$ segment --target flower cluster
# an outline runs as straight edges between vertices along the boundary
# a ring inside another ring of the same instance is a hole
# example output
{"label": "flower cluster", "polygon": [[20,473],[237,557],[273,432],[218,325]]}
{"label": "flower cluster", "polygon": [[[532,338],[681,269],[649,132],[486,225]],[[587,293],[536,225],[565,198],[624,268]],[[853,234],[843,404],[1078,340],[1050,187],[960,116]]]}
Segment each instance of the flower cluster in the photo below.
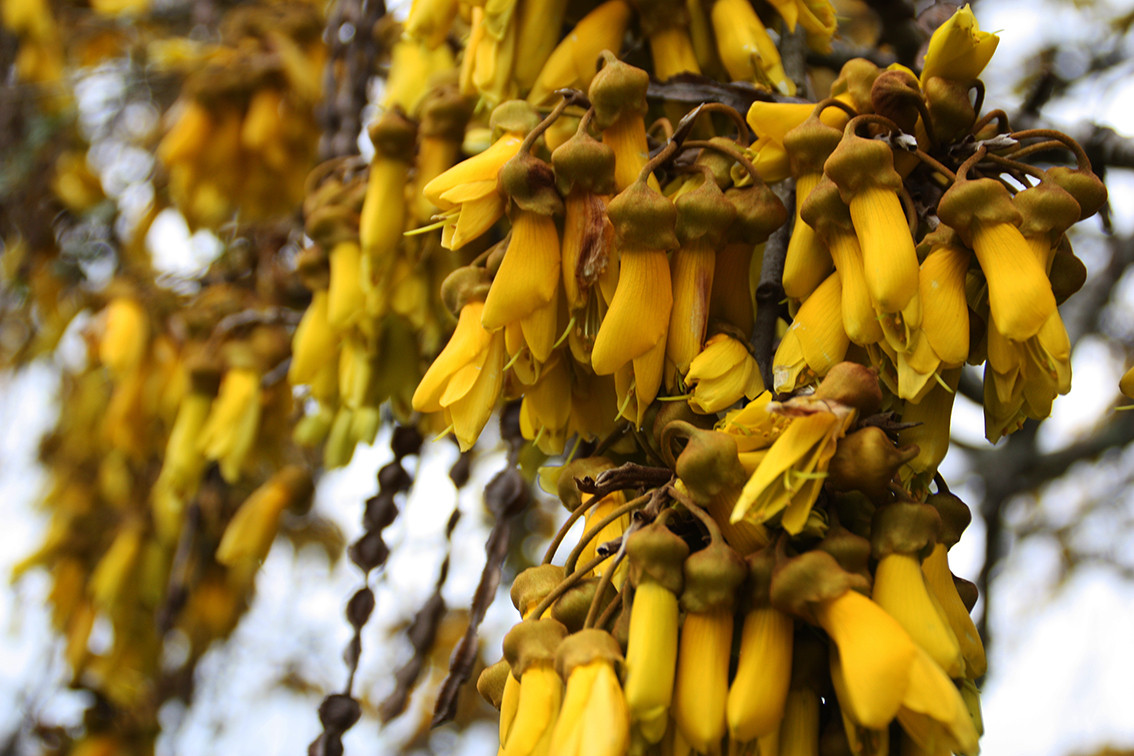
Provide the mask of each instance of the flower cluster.
{"label": "flower cluster", "polygon": [[[424,424],[470,449],[502,402],[518,402],[516,428],[541,460],[570,450],[566,463],[543,472],[584,532],[562,567],[553,562],[562,533],[542,564],[520,574],[512,589],[521,620],[504,642],[504,659],[481,675],[480,691],[499,708],[503,754],[673,752],[816,753],[821,742],[855,753],[976,753],[981,726],[976,681],[985,674],[984,649],[968,612],[976,596],[950,573],[947,552],[967,524],[968,512],[936,472],[948,448],[951,406],[964,365],[983,365],[986,435],[994,442],[1032,418],[1041,420],[1070,385],[1070,343],[1057,308],[1085,278],[1064,232],[1103,205],[1106,192],[1077,143],[1056,131],[1014,130],[1000,110],[984,114],[981,75],[997,44],[964,7],[931,37],[922,72],[855,59],[846,63],[816,104],[785,97],[796,90],[753,8],[743,0],[681,4],[630,5],[613,0],[593,8],[561,43],[509,2],[472,8],[463,58],[452,61],[444,44],[460,3],[415,2],[396,50],[385,111],[370,131],[377,150],[363,192],[344,176],[309,191],[308,228],[330,273],[307,277],[315,298],[296,335],[291,376],[332,420],[328,449],[368,437],[356,425],[387,397],[407,397]],[[707,97],[692,110],[675,98],[652,102],[651,80],[712,70],[760,88],[741,111]],[[826,2],[772,3],[788,31],[799,27],[818,50],[830,42],[835,18]],[[393,371],[383,333],[393,317],[420,340],[407,353],[435,356],[417,377]],[[635,18],[651,54],[652,72],[618,58],[625,31]],[[441,276],[440,299],[456,327],[442,349],[433,296]],[[1070,154],[1069,165],[1039,167],[1029,157]],[[430,76],[439,84],[425,95],[407,83]],[[560,17],[562,3],[546,3],[539,18]]]}

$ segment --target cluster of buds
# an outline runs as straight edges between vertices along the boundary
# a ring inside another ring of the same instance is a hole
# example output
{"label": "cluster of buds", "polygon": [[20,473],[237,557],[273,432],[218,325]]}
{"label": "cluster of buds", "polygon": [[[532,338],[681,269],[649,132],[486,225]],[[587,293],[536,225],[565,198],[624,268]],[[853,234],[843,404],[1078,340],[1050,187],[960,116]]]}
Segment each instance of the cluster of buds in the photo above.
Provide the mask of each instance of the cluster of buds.
{"label": "cluster of buds", "polygon": [[159,54],[159,59],[165,68],[191,70],[178,102],[170,112],[172,120],[156,154],[168,173],[170,198],[192,227],[215,228],[228,221],[238,209],[244,221],[272,220],[288,216],[304,199],[304,180],[314,161],[318,132],[314,112],[322,94],[321,71],[326,52],[320,37],[324,25],[319,12],[309,3],[286,3],[273,6],[253,7],[234,13],[223,44],[185,54],[184,50]]}
{"label": "cluster of buds", "polygon": [[[522,618],[504,640],[504,659],[481,674],[477,689],[499,709],[503,754],[733,753],[976,753],[981,723],[975,681],[986,673],[984,651],[969,612],[976,593],[950,574],[947,553],[969,521],[968,507],[943,487],[920,502],[889,482],[916,449],[896,449],[877,424],[881,391],[874,371],[850,362],[835,366],[813,396],[794,398],[773,409],[756,402],[727,416],[721,430],[703,429],[684,419],[669,420],[656,439],[667,467],[617,466],[603,456],[576,460],[558,471],[558,496],[572,514],[541,565],[522,571],[513,584],[512,599]],[[755,465],[782,470],[771,493],[754,491],[746,469]],[[564,534],[580,518],[584,532],[562,567],[551,562]],[[820,505],[816,505],[824,473],[829,473]]]}

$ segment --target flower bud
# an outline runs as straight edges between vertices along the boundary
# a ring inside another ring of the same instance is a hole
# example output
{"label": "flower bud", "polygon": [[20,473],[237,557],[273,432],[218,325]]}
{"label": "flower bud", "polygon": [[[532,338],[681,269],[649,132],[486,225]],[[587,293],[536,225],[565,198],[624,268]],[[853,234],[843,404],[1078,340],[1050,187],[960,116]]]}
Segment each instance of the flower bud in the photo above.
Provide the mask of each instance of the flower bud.
{"label": "flower bud", "polygon": [[511,671],[506,659],[502,659],[497,662],[484,668],[478,677],[476,685],[477,690],[484,700],[498,710],[500,709],[504,693],[504,688]]}
{"label": "flower bud", "polygon": [[778,563],[772,578],[770,594],[772,605],[782,611],[802,618],[814,624],[818,624],[814,614],[815,605],[838,597],[850,590],[867,590],[870,584],[865,577],[847,572],[838,563],[832,555],[824,551],[809,551]]}
{"label": "flower bud", "polygon": [[376,156],[409,163],[413,158],[417,134],[417,125],[394,108],[386,111],[368,127],[368,135],[376,150]]}
{"label": "flower bud", "polygon": [[875,558],[880,559],[892,553],[913,555],[923,559],[937,542],[942,527],[941,518],[935,508],[926,504],[910,502],[893,502],[877,509],[874,515],[871,533],[872,548]]}
{"label": "flower bud", "polygon": [[521,100],[509,100],[499,104],[492,112],[489,123],[492,134],[492,141],[499,139],[503,134],[508,133],[524,135],[536,128],[540,122],[541,118],[538,112],[526,102]]}
{"label": "flower bud", "polygon": [[597,140],[584,128],[580,128],[568,140],[553,151],[551,161],[554,168],[556,184],[561,194],[566,197],[574,189],[595,194],[613,194],[615,190],[614,179],[615,153],[611,147]]}
{"label": "flower bud", "polygon": [[642,581],[648,579],[653,581],[675,594],[681,594],[684,580],[682,566],[689,553],[689,548],[685,541],[668,529],[662,521],[656,519],[654,522],[633,532],[627,539],[626,550],[630,566],[630,580],[632,585],[640,585]]}
{"label": "flower bud", "polygon": [[704,613],[723,611],[731,612],[735,602],[737,590],[747,575],[747,568],[743,559],[722,540],[713,540],[707,547],[689,556],[684,563],[685,584],[681,596],[681,605],[687,612]]}
{"label": "flower bud", "polygon": [[466,304],[471,301],[483,301],[487,295],[491,282],[488,271],[483,268],[472,266],[464,266],[455,270],[446,277],[441,286],[441,299],[447,308],[454,316],[458,315]]}
{"label": "flower bud", "polygon": [[499,183],[501,188],[519,208],[547,216],[563,214],[563,203],[556,189],[556,179],[551,165],[522,149],[503,165],[499,174]]}
{"label": "flower bud", "polygon": [[423,100],[420,109],[420,122],[418,130],[422,137],[435,137],[459,144],[463,139],[466,125],[471,115],[472,105],[470,99],[461,96],[458,87],[451,83],[447,85],[432,88]]}
{"label": "flower bud", "polygon": [[624,110],[633,110],[643,114],[647,111],[646,94],[649,82],[649,74],[645,71],[618,60],[611,52],[603,51],[604,66],[594,77],[588,91],[588,96],[595,110],[595,122],[598,128],[604,130],[612,125]]}
{"label": "flower bud", "polygon": [[958,542],[963,532],[971,521],[972,517],[969,507],[956,495],[946,492],[938,492],[927,497],[925,504],[935,507],[940,517],[942,525],[938,541],[950,548]]}
{"label": "flower bud", "polygon": [[608,661],[613,665],[618,665],[623,659],[622,651],[614,637],[603,629],[589,628],[575,632],[562,640],[556,654],[556,668],[562,678],[567,679],[576,667],[598,660]]}
{"label": "flower bud", "polygon": [[876,64],[864,58],[855,58],[846,62],[841,69],[837,78],[832,82],[829,95],[849,102],[857,113],[869,113],[872,106],[871,92],[874,81],[883,71]]}
{"label": "flower bud", "polygon": [[854,196],[870,188],[881,188],[897,193],[902,190],[902,179],[893,166],[893,154],[891,148],[884,142],[859,136],[852,131],[846,131],[837,147],[824,164],[824,171],[839,188],[844,201],[849,204]]}
{"label": "flower bud", "polygon": [[528,668],[537,663],[554,663],[558,647],[567,634],[566,628],[555,619],[527,619],[514,626],[505,637],[503,643],[504,656],[511,669],[513,677],[520,679]]}
{"label": "flower bud", "polygon": [[890,485],[899,468],[917,455],[918,449],[916,445],[897,448],[883,430],[875,426],[868,426],[848,435],[839,442],[828,469],[828,484],[836,491],[859,490],[876,503],[882,503],[890,497]]}
{"label": "flower bud", "polygon": [[[582,630],[591,606],[596,599],[597,590],[602,582],[601,578],[593,577],[580,580],[555,601],[551,609],[551,616],[565,626],[570,633]],[[602,596],[598,600],[600,612],[617,598],[617,591],[610,582],[606,582]]]}
{"label": "flower bud", "polygon": [[1074,254],[1066,237],[1062,238],[1053,256],[1049,276],[1054,296],[1057,304],[1062,304],[1073,294],[1081,289],[1086,280],[1087,272],[1086,268],[1082,261]]}
{"label": "flower bud", "polygon": [[1066,231],[1080,219],[1081,210],[1079,204],[1071,194],[1052,180],[1045,178],[1038,185],[1024,189],[1016,194],[1013,199],[1014,204],[1020,211],[1023,219],[1020,225],[1020,231],[1026,238],[1041,237],[1046,238],[1049,246],[1053,246]]}
{"label": "flower bud", "polygon": [[920,114],[918,106],[923,100],[919,83],[912,73],[904,69],[885,70],[877,76],[871,88],[871,100],[874,111],[894,122],[904,133],[913,134]]}
{"label": "flower bud", "polygon": [[520,613],[522,617],[526,617],[552,590],[564,580],[565,576],[564,567],[556,565],[546,564],[531,567],[523,571],[514,579],[510,594],[513,604]]}
{"label": "flower bud", "polygon": [[728,231],[729,241],[738,241],[753,245],[765,242],[773,232],[780,228],[787,220],[787,211],[782,202],[764,182],[758,182],[741,188],[733,187],[725,191],[725,198],[733,204],[737,211],[735,219]]}
{"label": "flower bud", "polygon": [[635,181],[612,200],[608,208],[608,215],[614,227],[618,243],[623,247],[652,250],[667,250],[676,248],[679,244],[675,232],[677,212],[673,202],[643,181]]}
{"label": "flower bud", "polygon": [[1079,220],[1083,220],[1095,214],[1107,203],[1107,190],[1105,185],[1098,176],[1088,170],[1073,169],[1063,166],[1057,166],[1046,170],[1046,177],[1058,184],[1073,196],[1080,206],[1081,210]]}
{"label": "flower bud", "polygon": [[925,96],[930,119],[937,139],[944,144],[956,143],[969,133],[975,122],[977,114],[970,98],[971,83],[936,77],[932,77],[924,83]]}
{"label": "flower bud", "polygon": [[826,161],[839,146],[843,138],[843,131],[828,125],[822,121],[817,113],[813,113],[810,117],[784,135],[783,144],[789,158],[792,175],[798,177],[804,174],[815,173],[822,173]]}
{"label": "flower bud", "polygon": [[814,395],[816,399],[835,401],[858,410],[860,417],[868,417],[878,412],[881,407],[882,395],[876,370],[853,362],[841,362],[832,367],[818,387]]}
{"label": "flower bud", "polygon": [[693,189],[680,195],[674,202],[676,210],[676,223],[675,230],[677,238],[681,244],[687,244],[692,241],[703,238],[711,245],[717,245],[737,216],[737,211],[733,204],[728,201],[714,179],[710,180],[706,170],[706,179]]}

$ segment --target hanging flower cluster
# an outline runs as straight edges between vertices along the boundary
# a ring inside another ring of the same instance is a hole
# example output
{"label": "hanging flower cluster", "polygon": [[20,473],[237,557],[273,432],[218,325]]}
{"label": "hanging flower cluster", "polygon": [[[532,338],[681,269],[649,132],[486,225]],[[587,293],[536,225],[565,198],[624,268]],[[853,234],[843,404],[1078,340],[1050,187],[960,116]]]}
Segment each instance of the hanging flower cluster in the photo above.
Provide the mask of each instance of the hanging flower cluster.
{"label": "hanging flower cluster", "polygon": [[[1084,280],[1064,232],[1103,205],[1106,193],[1077,143],[1057,131],[1013,131],[1002,111],[983,114],[982,72],[998,42],[963,8],[933,35],[920,77],[905,67],[850,60],[818,103],[798,102],[773,46],[748,3],[718,0],[701,26],[691,4],[637,8],[658,79],[701,70],[697,33],[711,29],[722,71],[766,88],[744,115],[723,103],[650,106],[650,74],[615,55],[632,13],[620,0],[594,8],[557,47],[510,6],[476,6],[455,90],[494,108],[488,130],[465,133],[477,154],[416,184],[437,213],[421,230],[463,259],[441,289],[457,328],[417,384],[411,403],[470,449],[502,400],[520,400],[519,429],[545,455],[571,451],[569,464],[546,472],[572,516],[585,530],[562,567],[554,553],[518,577],[511,593],[522,620],[504,641],[504,659],[484,672],[477,687],[499,710],[503,754],[817,753],[821,742],[858,754],[977,753],[981,727],[976,682],[986,672],[983,646],[968,613],[976,594],[950,573],[946,554],[968,522],[968,511],[936,473],[948,446],[950,410],[963,365],[984,363],[986,433],[992,442],[1049,413],[1055,396],[1068,391],[1070,345],[1057,308]],[[421,67],[456,12],[448,4],[415,3],[402,43]],[[775,4],[789,30],[799,23],[819,47],[830,41],[834,18],[826,4]],[[1029,156],[1071,154],[1075,165],[1040,168]]]}

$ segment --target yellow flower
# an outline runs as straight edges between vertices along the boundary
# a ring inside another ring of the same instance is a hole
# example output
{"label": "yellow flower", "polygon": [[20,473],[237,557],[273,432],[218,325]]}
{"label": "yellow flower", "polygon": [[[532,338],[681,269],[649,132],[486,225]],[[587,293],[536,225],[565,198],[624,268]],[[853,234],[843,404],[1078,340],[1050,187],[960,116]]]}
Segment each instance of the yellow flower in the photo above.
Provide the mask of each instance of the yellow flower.
{"label": "yellow flower", "polygon": [[959,594],[948,564],[947,547],[942,543],[937,543],[930,554],[923,562],[921,568],[931,592],[940,605],[957,640],[965,663],[965,676],[971,679],[976,679],[983,676],[987,670],[987,663],[983,644],[974,623]]}
{"label": "yellow flower", "polygon": [[777,48],[748,0],[715,0],[711,10],[711,18],[721,60],[732,79],[761,85],[786,95],[794,95],[796,90],[795,83],[787,77]]}
{"label": "yellow flower", "polygon": [[463,161],[430,181],[422,190],[424,196],[441,210],[446,222],[441,236],[443,247],[457,249],[487,231],[504,214],[505,200],[498,188],[498,175],[501,167],[518,152],[522,139],[518,134],[506,133],[485,151]]}
{"label": "yellow flower", "polygon": [[807,397],[789,400],[775,410],[794,418],[791,423],[773,444],[745,486],[730,519],[735,522],[745,518],[762,524],[783,511],[781,526],[791,534],[800,532],[820,491],[826,475],[826,470],[837,444],[855,418],[856,411],[838,402]]}
{"label": "yellow flower", "polygon": [[520,412],[521,434],[546,454],[553,455],[563,453],[572,406],[571,397],[571,377],[565,362],[562,358],[554,358],[552,362],[544,366],[539,379],[535,385],[525,390]]}
{"label": "yellow flower", "polygon": [[[558,232],[552,217],[528,210],[517,209],[513,216],[512,234],[502,261],[486,297],[482,323],[487,330],[495,330],[517,321],[522,321],[552,302],[558,290],[561,273],[560,266],[560,246]],[[536,359],[546,360],[554,338],[537,351],[545,353]]]}
{"label": "yellow flower", "polygon": [[[555,651],[566,634],[564,626],[552,619],[526,619],[511,630],[504,639],[504,654],[514,675],[519,681],[515,702],[515,714],[501,743],[501,756],[525,756],[548,753],[548,749],[560,710],[563,696],[563,685],[555,666]],[[505,699],[509,695],[506,686]]]}
{"label": "yellow flower", "polygon": [[677,595],[654,580],[643,577],[636,585],[631,611],[626,663],[625,694],[632,720],[638,724],[645,739],[652,743],[659,742],[665,733],[669,719],[669,710],[673,694],[678,645],[679,611]]}
{"label": "yellow flower", "polygon": [[807,32],[808,45],[819,52],[829,52],[831,39],[837,26],[835,11],[829,0],[773,0],[772,4],[787,25],[789,31],[794,32],[798,22]]}
{"label": "yellow flower", "polygon": [[963,81],[976,79],[986,66],[995,52],[999,39],[995,34],[981,31],[970,7],[967,3],[936,30],[930,39],[921,76],[922,85],[930,78],[935,77]]}
{"label": "yellow flower", "polygon": [[566,639],[561,645],[557,658],[557,665],[567,678],[566,691],[550,742],[548,756],[622,756],[629,746],[630,736],[629,712],[614,666],[622,657],[616,640],[603,630],[586,629]]}
{"label": "yellow flower", "polygon": [[105,310],[105,323],[104,334],[98,345],[99,360],[116,376],[121,376],[137,368],[144,359],[149,340],[149,323],[145,309],[134,298],[119,296],[111,300]]}
{"label": "yellow flower", "polygon": [[704,414],[712,414],[728,408],[744,397],[753,399],[764,390],[758,366],[744,343],[727,334],[721,333],[713,336],[706,342],[704,348],[691,362],[685,381],[694,389],[689,404],[694,411]]}
{"label": "yellow flower", "polygon": [[842,361],[849,346],[849,338],[843,326],[841,273],[835,271],[804,301],[779,346],[773,361],[773,373],[774,387],[777,392],[789,392],[824,375],[836,364]]}
{"label": "yellow flower", "polygon": [[794,624],[790,616],[771,606],[763,606],[752,610],[746,615],[742,631],[736,676],[729,691],[727,710],[730,736],[736,741],[747,742],[777,731],[783,718],[791,675]]}
{"label": "yellow flower", "polygon": [[449,342],[424,375],[412,398],[413,409],[423,412],[444,412],[446,420],[451,424],[462,450],[466,450],[473,445],[490,416],[503,387],[504,332],[488,333],[480,323],[485,303],[473,300],[467,303],[461,310],[457,326]]}
{"label": "yellow flower", "polygon": [[977,753],[977,734],[959,692],[945,674],[921,648],[917,646],[898,622],[869,598],[851,590],[836,597],[817,602],[814,608],[815,617],[834,642],[838,651],[831,656],[832,679],[840,704],[855,723],[870,729],[884,729],[896,717],[915,740],[922,741],[937,738],[937,747],[948,752]]}
{"label": "yellow flower", "polygon": [[961,677],[965,669],[959,644],[938,602],[931,595],[917,558],[909,554],[895,552],[882,556],[876,569],[873,593],[874,601],[896,619],[910,635],[950,677]]}
{"label": "yellow flower", "polygon": [[632,15],[631,6],[624,0],[610,0],[597,6],[581,19],[549,56],[532,87],[527,101],[536,106],[546,105],[554,96],[557,89],[572,88],[586,91],[595,73],[595,62],[603,50],[619,51],[626,27]]}
{"label": "yellow flower", "polygon": [[727,731],[727,715],[728,675],[733,624],[732,609],[719,609],[705,612],[688,611],[682,625],[671,714],[681,735],[694,751],[702,753],[716,753],[721,739]]}
{"label": "yellow flower", "polygon": [[218,461],[222,477],[228,482],[235,482],[240,476],[245,462],[255,443],[261,414],[261,376],[255,369],[243,367],[234,367],[225,372],[216,398],[198,440],[198,447],[208,459]]}
{"label": "yellow flower", "polygon": [[283,510],[294,503],[312,494],[310,476],[299,466],[287,466],[254,491],[240,506],[226,527],[216,551],[216,562],[227,566],[255,570],[267,556],[276,535]]}

